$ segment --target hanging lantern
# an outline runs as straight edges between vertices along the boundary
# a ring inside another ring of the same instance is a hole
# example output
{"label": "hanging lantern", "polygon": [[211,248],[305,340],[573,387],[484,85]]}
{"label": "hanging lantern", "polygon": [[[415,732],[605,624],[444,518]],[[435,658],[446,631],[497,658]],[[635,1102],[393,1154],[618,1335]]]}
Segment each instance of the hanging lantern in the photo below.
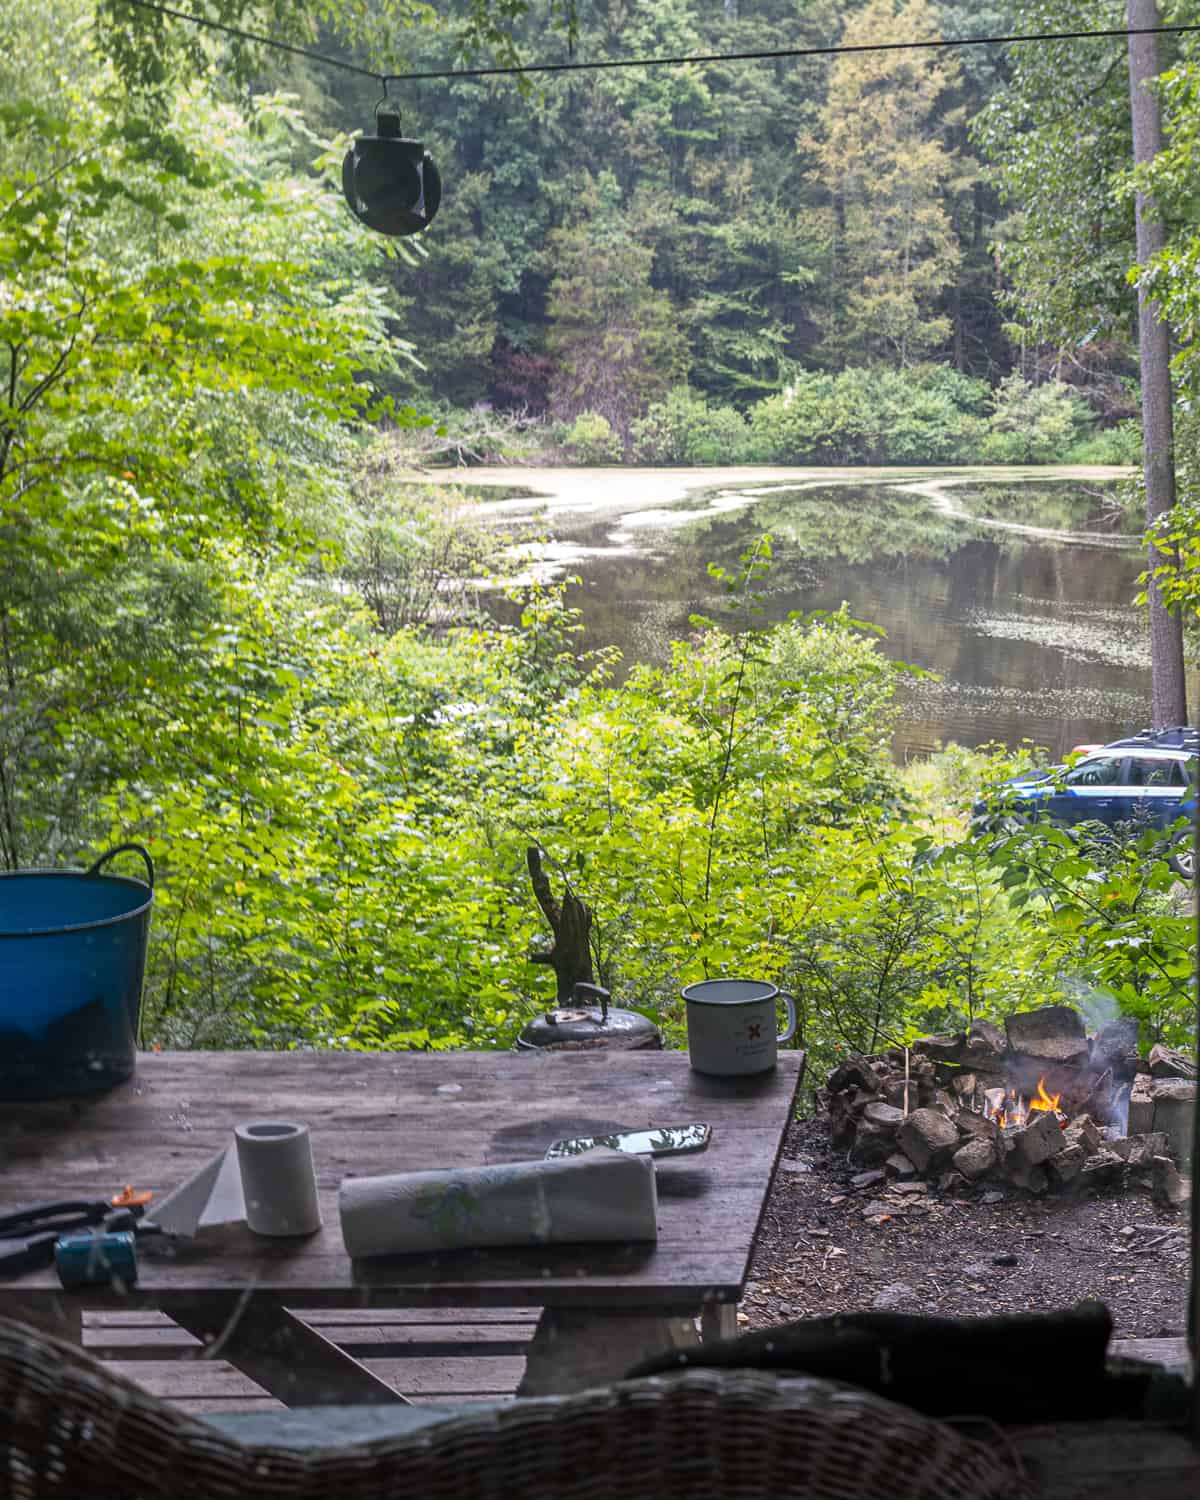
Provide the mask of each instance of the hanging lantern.
{"label": "hanging lantern", "polygon": [[421,142],[400,136],[400,116],[392,112],[377,113],[376,135],[364,135],[354,142],[343,160],[343,192],[352,211],[366,226],[392,237],[415,234],[427,228],[437,212],[441,196],[441,180],[437,167]]}

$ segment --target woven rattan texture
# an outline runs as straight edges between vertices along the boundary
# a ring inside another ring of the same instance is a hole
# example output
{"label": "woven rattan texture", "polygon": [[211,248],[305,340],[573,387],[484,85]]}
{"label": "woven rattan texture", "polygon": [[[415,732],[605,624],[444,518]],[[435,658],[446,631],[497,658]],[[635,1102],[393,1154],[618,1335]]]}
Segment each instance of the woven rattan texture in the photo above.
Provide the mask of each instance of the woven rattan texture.
{"label": "woven rattan texture", "polygon": [[669,1500],[967,1500],[1011,1500],[1020,1483],[1004,1454],[965,1439],[948,1427],[859,1390],[811,1379],[780,1380],[761,1372],[705,1370],[618,1384],[549,1402],[524,1402],[452,1419],[419,1433],[347,1447],[299,1452],[240,1444],[135,1387],[80,1350],[0,1319],[0,1494],[7,1500],[346,1500],[608,1500],[619,1495]]}

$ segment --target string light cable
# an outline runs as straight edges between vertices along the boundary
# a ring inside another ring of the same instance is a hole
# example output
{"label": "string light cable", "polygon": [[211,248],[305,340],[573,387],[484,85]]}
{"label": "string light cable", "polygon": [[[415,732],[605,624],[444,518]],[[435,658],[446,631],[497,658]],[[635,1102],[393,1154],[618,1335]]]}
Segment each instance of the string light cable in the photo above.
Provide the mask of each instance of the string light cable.
{"label": "string light cable", "polygon": [[121,4],[214,31],[276,51],[298,56],[331,68],[376,81],[386,89],[392,83],[543,75],[628,69],[649,69],[698,64],[788,60],[867,53],[899,52],[1077,40],[1115,39],[1143,35],[1178,35],[1200,31],[1200,24],[1171,24],[1153,27],[1118,27],[925,40],[813,46],[710,53],[502,65],[386,73],[232,25],[149,0],[117,0]]}

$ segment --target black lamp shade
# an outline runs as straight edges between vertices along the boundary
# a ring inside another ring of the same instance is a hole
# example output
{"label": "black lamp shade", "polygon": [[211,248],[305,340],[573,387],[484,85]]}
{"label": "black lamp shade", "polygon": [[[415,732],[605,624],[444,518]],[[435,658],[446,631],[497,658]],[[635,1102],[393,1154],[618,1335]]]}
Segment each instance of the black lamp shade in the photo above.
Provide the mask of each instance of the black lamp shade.
{"label": "black lamp shade", "polygon": [[378,134],[362,136],[352,144],[343,161],[343,191],[352,212],[369,227],[387,236],[406,236],[425,230],[436,214],[441,199],[441,175],[421,142],[400,137],[398,115],[381,113],[377,121]]}

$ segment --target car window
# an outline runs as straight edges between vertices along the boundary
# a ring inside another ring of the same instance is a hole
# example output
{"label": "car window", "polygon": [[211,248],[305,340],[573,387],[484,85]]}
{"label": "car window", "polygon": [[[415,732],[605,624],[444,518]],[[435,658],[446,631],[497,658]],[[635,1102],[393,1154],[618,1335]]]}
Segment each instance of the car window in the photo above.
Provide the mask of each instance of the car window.
{"label": "car window", "polygon": [[1184,786],[1184,776],[1182,764],[1175,759],[1132,758],[1130,764],[1128,781],[1133,786],[1180,787]]}
{"label": "car window", "polygon": [[1065,779],[1067,786],[1106,786],[1119,784],[1121,777],[1122,758],[1097,757],[1080,763],[1069,772]]}

